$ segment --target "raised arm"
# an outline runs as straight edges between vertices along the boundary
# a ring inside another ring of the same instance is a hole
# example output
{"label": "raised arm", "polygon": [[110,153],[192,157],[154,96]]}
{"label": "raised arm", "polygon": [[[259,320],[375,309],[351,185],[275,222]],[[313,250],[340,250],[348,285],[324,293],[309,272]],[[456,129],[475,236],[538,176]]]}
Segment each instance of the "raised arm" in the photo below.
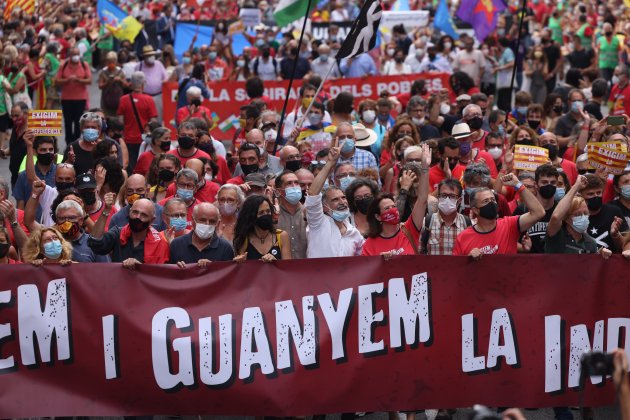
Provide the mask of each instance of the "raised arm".
{"label": "raised arm", "polygon": [[580,175],[572,187],[558,203],[552,215],[547,227],[547,237],[552,237],[556,235],[561,228],[564,219],[570,208],[572,202],[577,193],[587,185],[586,177]]}
{"label": "raised arm", "polygon": [[26,146],[27,155],[26,160],[26,174],[28,183],[31,184],[38,179],[37,175],[36,175],[33,156],[34,156],[33,143],[35,137],[33,131],[29,129],[27,129],[23,136],[23,140]]}
{"label": "raised arm", "polygon": [[0,201],[0,209],[6,218],[10,221],[12,225],[15,224],[15,227],[12,227],[15,238],[16,244],[19,250],[22,250],[24,246],[28,239],[20,224],[18,223],[17,214],[15,207],[11,201],[7,199]]}
{"label": "raised arm", "polygon": [[426,143],[421,146],[422,150],[421,174],[417,186],[417,198],[412,211],[412,217],[416,228],[421,228],[423,223],[423,219],[426,213],[429,190],[429,168],[431,161],[431,152],[429,147]]}
{"label": "raised arm", "polygon": [[309,190],[309,195],[313,196],[318,195],[321,191],[324,185],[326,180],[331,172],[335,167],[340,155],[338,147],[331,147],[329,153],[327,162],[315,178]]}
{"label": "raised arm", "polygon": [[105,230],[106,224],[111,211],[111,209],[115,202],[116,194],[112,192],[105,194],[103,202],[104,208],[96,222],[92,228],[90,234],[95,239],[101,239]]}
{"label": "raised arm", "polygon": [[44,191],[46,187],[45,182],[38,179],[36,179],[32,184],[31,196],[28,199],[24,211],[24,223],[31,233],[32,232],[42,227],[41,225],[35,221],[36,214],[39,203],[39,198]]}
{"label": "raised arm", "polygon": [[519,223],[519,228],[520,232],[525,232],[537,222],[545,216],[545,210],[542,205],[534,195],[526,188],[522,188],[522,184],[514,174],[510,173],[502,177],[503,184],[517,189],[521,188],[520,197],[528,209],[528,212],[520,216]]}

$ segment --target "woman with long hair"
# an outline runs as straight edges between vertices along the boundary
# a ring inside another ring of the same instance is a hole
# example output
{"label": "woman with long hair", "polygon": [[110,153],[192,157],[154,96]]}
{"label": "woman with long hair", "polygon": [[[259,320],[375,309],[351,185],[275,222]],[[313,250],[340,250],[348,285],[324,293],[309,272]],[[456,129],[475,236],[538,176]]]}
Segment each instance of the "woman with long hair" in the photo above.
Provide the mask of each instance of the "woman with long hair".
{"label": "woman with long hair", "polygon": [[22,262],[18,260],[11,258],[11,256],[15,256],[17,259],[17,250],[13,249],[8,231],[4,227],[0,226],[0,265],[5,264],[22,264]]}
{"label": "woman with long hair", "polygon": [[252,195],[246,199],[238,215],[234,235],[233,243],[236,256],[233,261],[240,262],[247,260],[260,260],[264,262],[270,262],[280,259],[291,259],[290,240],[287,232],[275,228],[273,221],[276,210],[273,204],[266,196],[258,195]]}
{"label": "woman with long hair", "polygon": [[[169,185],[174,182],[175,176],[181,168],[181,162],[176,156],[168,154],[160,154],[155,157],[152,162],[146,177],[147,179],[147,183],[151,186],[150,191],[150,199],[155,202],[159,202],[166,197],[166,191]],[[122,193],[119,196],[124,197]]]}
{"label": "woman with long hair", "polygon": [[411,137],[413,144],[416,145],[420,143],[420,136],[416,127],[408,117],[399,117],[394,125],[385,136],[383,142],[380,160],[381,169],[380,170],[380,176],[384,178],[387,171],[394,165],[392,151],[393,145],[401,138],[407,136]]}
{"label": "woman with long hair", "polygon": [[61,233],[54,228],[43,228],[33,232],[24,247],[24,252],[23,254],[25,263],[30,263],[36,266],[40,266],[44,264],[56,264],[67,265],[72,263],[72,246],[70,242],[66,241]]}

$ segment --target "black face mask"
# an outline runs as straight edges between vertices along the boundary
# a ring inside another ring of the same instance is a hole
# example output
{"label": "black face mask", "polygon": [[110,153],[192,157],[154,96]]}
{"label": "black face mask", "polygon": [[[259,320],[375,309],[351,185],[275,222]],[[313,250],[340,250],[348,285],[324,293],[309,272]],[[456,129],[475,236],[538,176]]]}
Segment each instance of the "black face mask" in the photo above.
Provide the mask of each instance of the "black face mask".
{"label": "black face mask", "polygon": [[498,204],[495,202],[490,202],[478,209],[479,211],[479,216],[486,219],[491,220],[493,220],[497,218],[498,212]]}
{"label": "black face mask", "polygon": [[210,155],[213,154],[214,150],[212,142],[210,141],[211,142],[206,142],[198,145],[198,148],[203,151]]}
{"label": "black face mask", "polygon": [[0,258],[4,258],[7,255],[10,248],[10,244],[8,243],[0,243]]}
{"label": "black face mask", "polygon": [[245,176],[258,171],[259,167],[258,168],[258,164],[253,164],[249,165],[241,165],[241,168]]}
{"label": "black face mask", "polygon": [[96,202],[96,194],[93,192],[80,192],[79,195],[83,201],[85,205],[89,206],[95,204]]}
{"label": "black face mask", "polygon": [[269,58],[270,56],[270,51],[268,50],[266,50],[262,52],[263,57],[265,58]]}
{"label": "black face mask", "polygon": [[144,222],[139,218],[131,218],[130,216],[129,221],[129,226],[132,231],[132,232],[137,233],[141,232],[145,230],[149,227],[150,223],[151,222]]}
{"label": "black face mask", "polygon": [[367,212],[370,205],[373,201],[373,198],[369,197],[371,198],[364,198],[360,200],[355,200],[355,204],[359,212],[367,216]]}
{"label": "black face mask", "polygon": [[481,128],[483,123],[483,119],[482,118],[477,116],[470,119],[467,122],[471,130],[477,130]]}
{"label": "black face mask", "polygon": [[285,167],[285,169],[290,171],[294,172],[301,168],[301,162],[300,160],[296,160],[294,161],[290,161],[286,162]]}
{"label": "black face mask", "polygon": [[561,114],[563,110],[563,107],[561,106],[554,106],[553,109],[554,112],[558,114]]}
{"label": "black face mask", "polygon": [[559,150],[558,151],[558,146],[553,144],[548,144],[542,147],[546,149],[549,151],[549,157],[551,161],[555,161],[556,157],[557,158]]}
{"label": "black face mask", "polygon": [[171,142],[169,141],[165,141],[160,143],[160,149],[165,152],[167,152],[169,151],[171,146]]}
{"label": "black face mask", "polygon": [[542,198],[547,199],[554,197],[557,187],[549,184],[538,188],[538,192]]}
{"label": "black face mask", "polygon": [[534,145],[534,144],[533,140],[529,139],[527,140],[519,141],[515,142],[519,145],[532,146]]}
{"label": "black face mask", "polygon": [[396,63],[400,64],[403,63],[403,58],[399,57],[397,57],[394,59]]}
{"label": "black face mask", "polygon": [[539,120],[528,120],[528,123],[529,127],[535,130],[540,126],[541,121]]}
{"label": "black face mask", "polygon": [[[448,160],[448,165],[451,170],[452,170],[456,167],[459,162],[455,160]],[[440,161],[442,166],[446,160],[447,159],[444,159]]]}
{"label": "black face mask", "polygon": [[68,190],[73,188],[74,186],[74,182],[56,182],[56,188],[58,192]]}
{"label": "black face mask", "polygon": [[54,157],[54,153],[44,153],[40,154],[37,154],[38,163],[45,166],[49,166],[53,161]]}
{"label": "black face mask", "polygon": [[183,149],[191,149],[195,144],[195,139],[189,136],[182,136],[178,138],[178,140],[179,146]]}
{"label": "black face mask", "polygon": [[175,173],[167,169],[160,169],[158,173],[158,179],[165,182],[169,182],[173,180],[175,176]]}
{"label": "black face mask", "polygon": [[602,207],[603,203],[602,198],[601,196],[595,196],[597,197],[593,197],[586,200],[587,206],[589,210],[594,211],[598,210]]}
{"label": "black face mask", "polygon": [[269,230],[273,229],[273,219],[271,214],[267,214],[259,217],[256,220],[256,226],[260,228],[265,230]]}

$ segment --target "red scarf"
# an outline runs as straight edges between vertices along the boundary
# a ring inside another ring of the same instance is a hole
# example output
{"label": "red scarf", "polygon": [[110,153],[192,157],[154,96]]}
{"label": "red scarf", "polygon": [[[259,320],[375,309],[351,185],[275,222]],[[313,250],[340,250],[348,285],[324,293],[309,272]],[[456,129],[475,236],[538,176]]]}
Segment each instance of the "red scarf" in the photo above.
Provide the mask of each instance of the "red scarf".
{"label": "red scarf", "polygon": [[[159,232],[150,226],[147,232],[144,242],[144,263],[151,264],[163,264],[169,261],[170,254],[169,243],[161,237]],[[132,235],[132,232],[128,224],[120,231],[120,242],[121,246],[125,246],[128,242]]]}

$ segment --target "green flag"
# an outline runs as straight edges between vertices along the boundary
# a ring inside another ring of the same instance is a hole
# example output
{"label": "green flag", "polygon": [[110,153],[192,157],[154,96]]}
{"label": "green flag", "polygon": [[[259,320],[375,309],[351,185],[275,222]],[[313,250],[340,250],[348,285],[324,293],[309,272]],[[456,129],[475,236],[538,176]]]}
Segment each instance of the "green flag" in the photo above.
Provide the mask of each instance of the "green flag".
{"label": "green flag", "polygon": [[276,22],[279,27],[283,27],[307,15],[308,0],[280,0],[274,10],[274,17]]}

